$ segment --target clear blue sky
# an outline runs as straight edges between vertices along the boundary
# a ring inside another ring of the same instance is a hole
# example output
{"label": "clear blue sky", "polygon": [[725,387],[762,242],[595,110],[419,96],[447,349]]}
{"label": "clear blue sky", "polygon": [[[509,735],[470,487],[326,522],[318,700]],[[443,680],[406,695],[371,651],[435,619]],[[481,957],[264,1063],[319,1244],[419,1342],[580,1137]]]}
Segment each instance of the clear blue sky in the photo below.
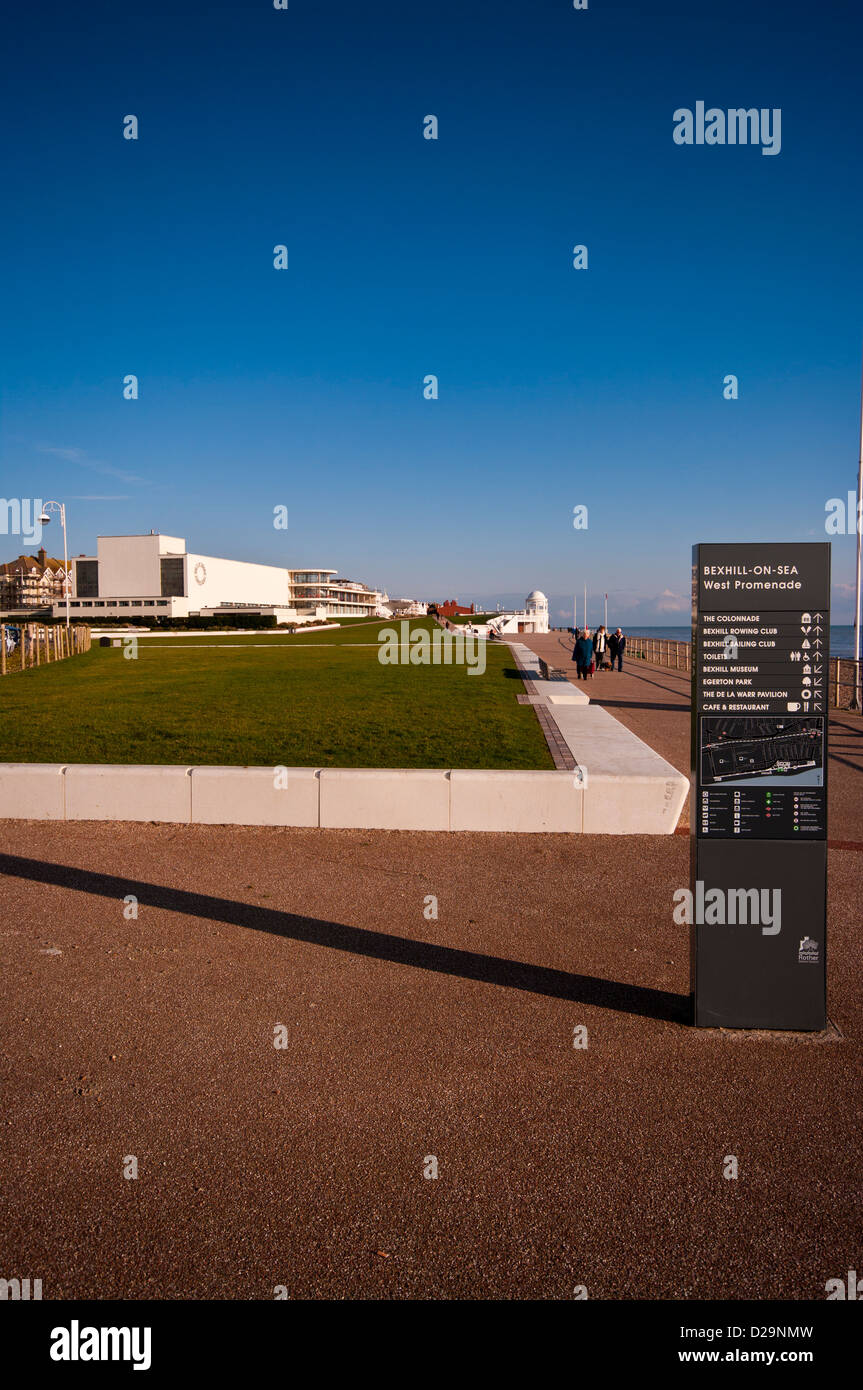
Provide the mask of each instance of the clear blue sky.
{"label": "clear blue sky", "polygon": [[[50,3],[12,9],[5,23],[2,431],[2,494],[67,500],[72,553],[92,552],[97,534],[157,530],[186,537],[192,550],[291,565],[328,565],[397,593],[431,598],[610,590],[618,621],[685,620],[691,543],[705,540],[824,539],[825,502],[855,486],[862,327],[861,12],[857,1],[703,0],[591,0],[585,12],[562,0],[292,0],[284,13],[262,0]],[[782,152],[768,157],[757,147],[675,145],[672,113],[701,99],[709,106],[782,108]],[[854,536],[834,541],[834,619],[850,619]],[[132,112],[141,123],[137,142],[122,139],[122,118]],[[140,400],[122,400],[125,374],[139,375]],[[589,530],[573,531],[572,508],[589,506]],[[589,270],[572,269],[574,244],[588,245]],[[438,115],[439,140],[422,139],[423,116]],[[440,399],[423,400],[425,374],[439,376]],[[272,529],[275,505],[288,505],[290,530]],[[289,270],[273,270],[275,244],[288,244]],[[739,400],[723,400],[723,377],[739,376]]]}

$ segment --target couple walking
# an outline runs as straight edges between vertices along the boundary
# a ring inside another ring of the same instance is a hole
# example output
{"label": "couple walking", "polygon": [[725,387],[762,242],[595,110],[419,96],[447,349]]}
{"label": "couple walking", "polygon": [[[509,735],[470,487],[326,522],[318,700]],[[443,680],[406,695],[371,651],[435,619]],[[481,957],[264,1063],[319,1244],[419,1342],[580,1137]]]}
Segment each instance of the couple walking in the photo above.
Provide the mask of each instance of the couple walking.
{"label": "couple walking", "polygon": [[573,652],[573,659],[576,663],[578,678],[588,679],[592,677],[595,669],[600,669],[608,660],[612,671],[616,660],[618,671],[622,671],[622,660],[626,645],[626,638],[619,627],[610,635],[602,624],[593,636],[587,627],[577,637]]}

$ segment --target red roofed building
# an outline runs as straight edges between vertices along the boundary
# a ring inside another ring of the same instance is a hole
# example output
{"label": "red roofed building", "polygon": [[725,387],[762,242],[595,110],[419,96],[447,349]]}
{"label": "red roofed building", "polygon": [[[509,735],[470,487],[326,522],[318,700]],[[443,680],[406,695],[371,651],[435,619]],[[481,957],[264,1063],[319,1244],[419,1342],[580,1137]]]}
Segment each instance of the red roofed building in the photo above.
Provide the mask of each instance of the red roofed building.
{"label": "red roofed building", "polygon": [[470,607],[460,606],[456,600],[448,600],[444,603],[436,605],[438,614],[443,617],[450,618],[459,615],[473,615],[475,612],[475,605],[471,603]]}

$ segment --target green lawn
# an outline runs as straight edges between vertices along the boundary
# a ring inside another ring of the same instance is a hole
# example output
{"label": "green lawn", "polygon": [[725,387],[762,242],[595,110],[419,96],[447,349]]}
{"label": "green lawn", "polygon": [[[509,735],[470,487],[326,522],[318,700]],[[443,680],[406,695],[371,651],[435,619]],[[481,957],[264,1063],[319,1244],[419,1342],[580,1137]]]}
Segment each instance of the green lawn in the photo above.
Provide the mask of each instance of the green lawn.
{"label": "green lawn", "polygon": [[[516,695],[523,687],[507,648],[487,647],[485,674],[468,675],[466,666],[380,665],[376,637],[379,629],[394,626],[392,620],[358,630],[339,629],[293,637],[268,633],[229,637],[206,635],[140,637],[137,660],[126,659],[121,648],[94,646],[88,654],[6,677],[0,683],[0,761],[380,767],[438,767],[550,769],[554,766],[532,707],[517,704]],[[411,631],[434,624],[412,619]],[[372,646],[348,646],[361,635]]]}

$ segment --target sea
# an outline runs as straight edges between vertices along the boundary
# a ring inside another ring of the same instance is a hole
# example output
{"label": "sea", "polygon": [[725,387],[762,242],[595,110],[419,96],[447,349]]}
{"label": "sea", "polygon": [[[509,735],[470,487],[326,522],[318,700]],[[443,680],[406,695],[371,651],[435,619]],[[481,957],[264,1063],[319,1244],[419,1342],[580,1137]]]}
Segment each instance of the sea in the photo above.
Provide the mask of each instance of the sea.
{"label": "sea", "polygon": [[[688,624],[683,626],[654,627],[635,625],[626,630],[628,635],[689,642],[691,638],[691,629]],[[853,625],[831,625],[829,653],[830,657],[852,658],[854,654],[853,647]]]}

